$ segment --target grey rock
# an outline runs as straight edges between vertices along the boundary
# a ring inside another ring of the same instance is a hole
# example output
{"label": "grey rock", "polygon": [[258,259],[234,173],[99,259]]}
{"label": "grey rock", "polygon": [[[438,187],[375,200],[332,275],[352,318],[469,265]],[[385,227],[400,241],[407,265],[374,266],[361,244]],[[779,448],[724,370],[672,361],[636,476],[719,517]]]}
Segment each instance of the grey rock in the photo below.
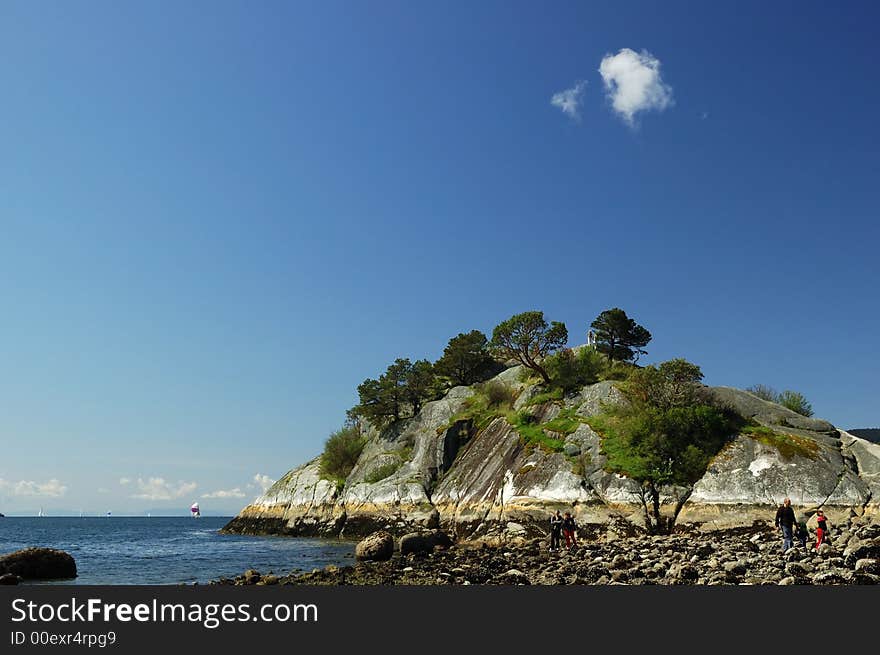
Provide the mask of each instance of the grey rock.
{"label": "grey rock", "polygon": [[855,562],[854,570],[858,572],[873,574],[880,574],[880,560],[876,559],[870,559],[866,558],[864,559],[860,559]]}
{"label": "grey rock", "polygon": [[823,572],[812,575],[812,580],[813,584],[822,585],[846,584],[848,581],[844,573],[845,572],[835,570]]}
{"label": "grey rock", "polygon": [[822,543],[819,547],[817,552],[823,557],[828,558],[832,558],[838,556],[836,549],[829,543]]}
{"label": "grey rock", "polygon": [[357,560],[380,561],[388,560],[392,557],[394,549],[394,538],[388,531],[380,531],[368,536],[357,544],[355,551],[355,555]]}
{"label": "grey rock", "polygon": [[45,548],[26,548],[0,557],[0,574],[13,574],[24,580],[35,580],[68,579],[77,577],[77,567],[74,559],[70,554],[60,550]]}
{"label": "grey rock", "polygon": [[438,531],[409,533],[401,537],[399,547],[401,555],[425,553],[431,553],[436,547],[449,548],[453,543],[451,537],[442,531]]}
{"label": "grey rock", "polygon": [[803,564],[798,562],[790,562],[785,565],[785,573],[790,576],[801,577],[806,576],[812,572],[813,567],[807,564]]}
{"label": "grey rock", "polygon": [[747,566],[745,562],[739,561],[735,561],[733,562],[729,562],[724,564],[723,569],[726,573],[737,575],[745,575],[747,571]]}

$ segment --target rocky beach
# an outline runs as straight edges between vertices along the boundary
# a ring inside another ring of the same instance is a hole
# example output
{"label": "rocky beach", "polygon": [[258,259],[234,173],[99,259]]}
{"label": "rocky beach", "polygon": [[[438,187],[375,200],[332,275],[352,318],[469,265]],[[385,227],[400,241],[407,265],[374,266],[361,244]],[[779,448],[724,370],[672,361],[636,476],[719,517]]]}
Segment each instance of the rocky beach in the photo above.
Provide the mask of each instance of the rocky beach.
{"label": "rocky beach", "polygon": [[580,543],[576,549],[550,552],[547,538],[515,538],[505,542],[481,540],[446,546],[449,537],[438,531],[414,533],[395,540],[387,533],[377,533],[361,542],[360,554],[380,560],[366,559],[349,566],[333,566],[285,575],[263,574],[252,569],[235,578],[217,580],[213,584],[242,585],[710,585],[874,585],[880,583],[880,523],[855,516],[840,529],[832,528],[831,541],[815,549],[809,540],[805,550],[798,545],[783,553],[781,539],[771,524],[707,532],[681,530],[667,536],[636,533],[624,521],[610,525],[604,534],[580,532]]}

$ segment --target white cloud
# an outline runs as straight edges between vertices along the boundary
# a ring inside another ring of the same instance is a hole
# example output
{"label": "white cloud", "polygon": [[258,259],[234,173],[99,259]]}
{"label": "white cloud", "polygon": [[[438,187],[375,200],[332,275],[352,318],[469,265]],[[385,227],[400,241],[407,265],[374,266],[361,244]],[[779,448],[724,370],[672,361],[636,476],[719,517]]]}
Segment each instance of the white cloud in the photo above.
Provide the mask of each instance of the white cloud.
{"label": "white cloud", "polygon": [[121,477],[119,480],[119,484],[124,486],[127,485],[131,483],[131,479],[125,477]]}
{"label": "white cloud", "polygon": [[13,482],[0,478],[0,489],[5,493],[15,496],[35,496],[60,497],[66,495],[67,487],[58,480],[53,478],[43,483],[22,480]]}
{"label": "white cloud", "polygon": [[203,494],[200,498],[242,498],[247,495],[238,488],[227,490],[219,490],[209,493]]}
{"label": "white cloud", "polygon": [[644,49],[640,54],[628,48],[623,48],[615,55],[608,54],[602,59],[599,70],[604,82],[606,93],[612,104],[613,109],[631,126],[635,125],[635,115],[640,112],[652,109],[662,111],[673,104],[672,88],[663,82],[660,72],[660,61]]}
{"label": "white cloud", "polygon": [[574,120],[579,120],[580,116],[579,110],[583,96],[587,83],[584,81],[577,81],[573,87],[556,93],[551,98],[551,105],[558,108],[570,118]]}
{"label": "white cloud", "polygon": [[257,487],[258,487],[264,492],[275,483],[275,480],[266,475],[258,473],[254,475],[253,479]]}
{"label": "white cloud", "polygon": [[145,480],[138,478],[136,482],[139,493],[131,495],[135,498],[150,500],[170,500],[180,498],[189,494],[196,489],[198,485],[194,482],[179,481],[175,483],[170,482],[160,477],[152,477]]}

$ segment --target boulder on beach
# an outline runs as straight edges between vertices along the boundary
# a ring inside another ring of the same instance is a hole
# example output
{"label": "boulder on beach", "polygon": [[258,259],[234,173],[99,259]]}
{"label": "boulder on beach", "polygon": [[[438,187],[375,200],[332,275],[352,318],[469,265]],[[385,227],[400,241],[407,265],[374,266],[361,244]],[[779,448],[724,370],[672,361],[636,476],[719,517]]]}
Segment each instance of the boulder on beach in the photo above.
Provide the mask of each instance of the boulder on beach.
{"label": "boulder on beach", "polygon": [[19,584],[20,580],[18,576],[10,573],[0,575],[0,585],[15,585]]}
{"label": "boulder on beach", "polygon": [[26,548],[0,557],[0,575],[11,574],[25,580],[31,579],[38,580],[65,579],[77,577],[77,570],[74,558],[69,554],[63,551],[49,548]]}
{"label": "boulder on beach", "polygon": [[439,530],[428,532],[417,532],[409,533],[401,537],[399,547],[401,555],[407,555],[411,553],[431,553],[436,547],[447,548],[453,544],[452,538],[446,533]]}
{"label": "boulder on beach", "polygon": [[358,543],[355,551],[356,559],[360,560],[375,561],[384,561],[390,559],[393,554],[394,548],[394,538],[388,531],[379,531],[368,536]]}

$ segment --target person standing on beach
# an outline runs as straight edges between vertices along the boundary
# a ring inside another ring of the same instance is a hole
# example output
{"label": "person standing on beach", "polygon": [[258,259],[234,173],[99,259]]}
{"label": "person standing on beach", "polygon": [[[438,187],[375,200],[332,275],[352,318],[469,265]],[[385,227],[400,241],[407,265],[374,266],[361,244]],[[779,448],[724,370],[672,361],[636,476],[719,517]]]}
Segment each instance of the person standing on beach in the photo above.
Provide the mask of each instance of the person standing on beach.
{"label": "person standing on beach", "polygon": [[572,546],[577,547],[576,528],[576,524],[572,516],[569,512],[566,512],[563,519],[562,526],[563,533],[566,541],[566,547],[570,549]]}
{"label": "person standing on beach", "polygon": [[550,516],[550,552],[558,551],[560,544],[560,538],[562,529],[563,519],[558,509],[556,512]]}
{"label": "person standing on beach", "polygon": [[791,506],[791,502],[789,498],[785,498],[782,506],[778,509],[775,520],[776,527],[781,529],[783,540],[783,553],[793,546],[793,528],[796,521],[794,511]]}
{"label": "person standing on beach", "polygon": [[817,525],[817,540],[815,546],[817,551],[821,544],[828,541],[828,530],[827,519],[822,510],[818,510],[816,515]]}

